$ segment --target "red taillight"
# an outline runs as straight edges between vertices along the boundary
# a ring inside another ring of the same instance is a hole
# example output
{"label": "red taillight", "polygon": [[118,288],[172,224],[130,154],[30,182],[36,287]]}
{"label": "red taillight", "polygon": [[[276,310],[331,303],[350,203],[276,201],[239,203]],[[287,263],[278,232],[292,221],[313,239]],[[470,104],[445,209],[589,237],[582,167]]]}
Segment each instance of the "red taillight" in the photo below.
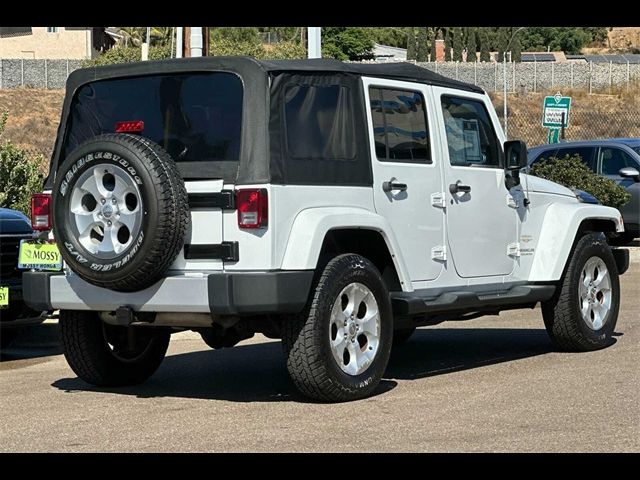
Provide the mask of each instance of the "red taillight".
{"label": "red taillight", "polygon": [[238,226],[241,228],[259,228],[268,226],[268,197],[266,189],[244,189],[236,191],[236,202],[238,218]]}
{"label": "red taillight", "polygon": [[141,133],[144,129],[144,121],[137,120],[135,121],[124,121],[116,122],[115,127],[115,133]]}
{"label": "red taillight", "polygon": [[51,228],[51,217],[50,213],[51,195],[39,193],[32,195],[31,206],[31,216],[32,228],[39,231],[50,230]]}

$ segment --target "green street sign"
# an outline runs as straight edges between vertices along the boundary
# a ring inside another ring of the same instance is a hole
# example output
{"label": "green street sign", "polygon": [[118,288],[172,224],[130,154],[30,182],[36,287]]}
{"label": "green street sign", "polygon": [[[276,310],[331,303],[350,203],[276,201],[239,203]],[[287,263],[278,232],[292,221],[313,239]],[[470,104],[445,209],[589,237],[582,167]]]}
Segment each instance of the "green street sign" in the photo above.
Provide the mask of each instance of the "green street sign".
{"label": "green street sign", "polygon": [[[571,104],[571,97],[564,97],[559,93],[553,96],[547,96],[544,98],[543,107],[542,126],[549,128],[559,128],[563,126],[566,128],[569,124],[569,116]],[[563,113],[564,115],[564,124],[563,121]]]}
{"label": "green street sign", "polygon": [[560,143],[560,132],[561,130],[558,128],[550,128],[548,131],[547,143],[550,144]]}

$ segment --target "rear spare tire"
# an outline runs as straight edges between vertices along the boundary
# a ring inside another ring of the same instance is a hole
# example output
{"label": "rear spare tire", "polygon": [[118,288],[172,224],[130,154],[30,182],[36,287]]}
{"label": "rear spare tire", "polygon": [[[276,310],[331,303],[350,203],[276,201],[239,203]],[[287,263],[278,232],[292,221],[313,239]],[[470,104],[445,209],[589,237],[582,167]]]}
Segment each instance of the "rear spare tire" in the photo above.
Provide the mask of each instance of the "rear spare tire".
{"label": "rear spare tire", "polygon": [[188,200],[184,183],[175,163],[164,149],[155,143],[143,138],[127,134],[105,134],[89,140],[79,146],[64,162],[57,173],[53,193],[53,226],[55,237],[64,259],[73,271],[86,281],[100,287],[121,291],[135,291],[148,287],[160,279],[181,250],[189,220]]}

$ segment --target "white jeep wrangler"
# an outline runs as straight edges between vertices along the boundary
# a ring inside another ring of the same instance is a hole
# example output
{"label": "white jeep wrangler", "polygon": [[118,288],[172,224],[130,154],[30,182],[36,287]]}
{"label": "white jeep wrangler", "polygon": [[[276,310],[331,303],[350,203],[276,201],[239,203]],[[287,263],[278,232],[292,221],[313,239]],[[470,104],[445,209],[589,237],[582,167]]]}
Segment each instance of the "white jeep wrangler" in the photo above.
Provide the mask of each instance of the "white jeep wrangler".
{"label": "white jeep wrangler", "polygon": [[287,368],[297,388],[307,396],[327,401],[351,400],[371,395],[383,376],[393,344],[406,340],[417,327],[541,305],[544,324],[554,344],[561,350],[593,350],[609,345],[617,320],[620,299],[619,276],[628,266],[627,250],[611,250],[602,233],[625,230],[618,210],[580,202],[570,189],[519,172],[527,163],[524,143],[506,140],[490,100],[482,90],[409,64],[359,65],[329,60],[259,61],[248,58],[219,57],[140,63],[79,70],[70,76],[50,172],[44,195],[34,198],[34,227],[52,231],[66,264],[63,272],[25,272],[25,299],[36,310],[59,309],[65,356],[77,376],[95,385],[125,385],[143,382],[160,366],[172,332],[195,329],[212,348],[230,347],[258,332],[282,340]]}

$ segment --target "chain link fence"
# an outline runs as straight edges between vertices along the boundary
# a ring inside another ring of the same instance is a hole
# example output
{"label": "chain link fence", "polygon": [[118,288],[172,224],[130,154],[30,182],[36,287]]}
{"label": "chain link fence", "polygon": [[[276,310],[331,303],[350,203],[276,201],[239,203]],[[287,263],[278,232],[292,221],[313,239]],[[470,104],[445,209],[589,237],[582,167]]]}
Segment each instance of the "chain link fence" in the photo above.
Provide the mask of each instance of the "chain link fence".
{"label": "chain link fence", "polygon": [[[568,127],[564,130],[566,141],[612,138],[640,138],[640,85],[627,92],[618,95],[590,94],[583,91],[569,91],[564,93],[572,97],[572,101]],[[512,94],[508,96],[508,139],[523,139],[529,147],[547,143],[548,129],[542,126],[542,108],[544,95],[553,95],[553,92],[534,94]],[[490,94],[502,125],[504,125],[502,95]]]}

